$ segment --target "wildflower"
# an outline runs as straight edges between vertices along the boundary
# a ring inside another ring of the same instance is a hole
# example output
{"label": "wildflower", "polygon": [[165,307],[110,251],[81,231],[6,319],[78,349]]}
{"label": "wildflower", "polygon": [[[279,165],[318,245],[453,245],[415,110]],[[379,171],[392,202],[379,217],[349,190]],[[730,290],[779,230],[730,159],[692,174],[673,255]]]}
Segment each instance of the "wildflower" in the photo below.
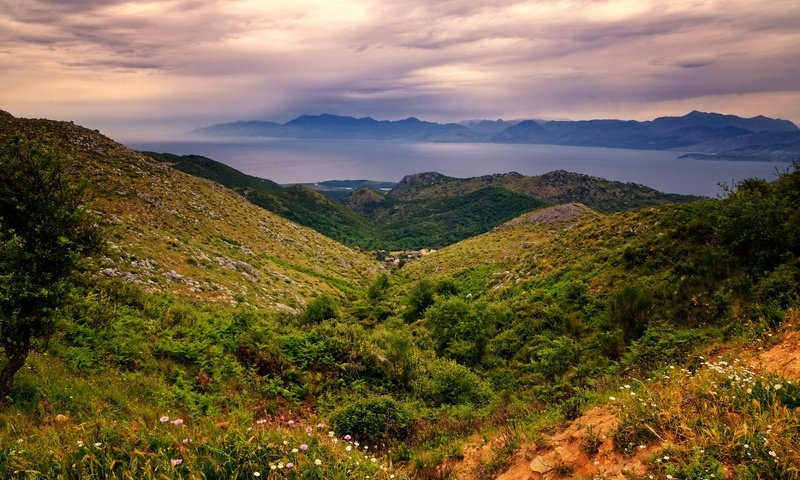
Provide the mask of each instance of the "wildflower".
{"label": "wildflower", "polygon": [[190,443],[192,441],[188,438],[184,438],[182,441],[183,444],[186,445]]}
{"label": "wildflower", "polygon": [[313,428],[309,426],[310,427],[306,427],[306,432],[307,434],[311,434],[313,432]]}
{"label": "wildflower", "polygon": [[320,429],[324,429],[325,425],[325,424],[321,422],[317,424],[317,428]]}
{"label": "wildflower", "polygon": [[348,434],[343,437],[345,441],[346,440],[349,441],[353,438]]}
{"label": "wildflower", "polygon": [[329,438],[330,437],[334,437],[335,433],[336,432],[330,431],[328,433]]}
{"label": "wildflower", "polygon": [[286,462],[286,468],[288,469],[293,468],[294,464],[292,462],[288,462],[287,464]]}
{"label": "wildflower", "polygon": [[165,423],[169,421],[169,417],[167,416],[163,416],[158,420],[162,423]]}
{"label": "wildflower", "polygon": [[777,456],[776,452],[775,452],[771,450],[768,452],[770,456],[777,458]]}
{"label": "wildflower", "polygon": [[171,465],[174,467],[179,465],[184,461],[181,459],[172,459],[171,461]]}
{"label": "wildflower", "polygon": [[265,423],[268,421],[264,418],[262,418],[256,421],[256,423],[260,425]]}
{"label": "wildflower", "polygon": [[294,448],[290,451],[293,453],[297,453],[299,452],[298,448]]}
{"label": "wildflower", "polygon": [[284,468],[284,464],[283,462],[279,462],[277,465],[278,470],[279,469],[283,469]]}
{"label": "wildflower", "polygon": [[613,396],[609,396],[609,400],[614,401],[617,399]]}
{"label": "wildflower", "polygon": [[300,450],[305,451],[309,448],[307,444],[304,443],[299,446]]}
{"label": "wildflower", "polygon": [[256,471],[252,474],[256,477],[260,477],[261,473],[260,475],[260,472]]}
{"label": "wildflower", "polygon": [[96,442],[95,444],[94,442],[94,447],[98,448],[102,446],[102,443],[100,442]]}
{"label": "wildflower", "polygon": [[178,419],[172,420],[170,423],[174,425],[181,425],[184,423],[183,419],[179,418]]}
{"label": "wildflower", "polygon": [[270,469],[271,470],[275,470],[277,469],[277,465],[275,464],[271,464],[269,465]]}
{"label": "wildflower", "polygon": [[84,445],[83,441],[79,440],[77,442],[77,446],[79,447],[83,447]]}
{"label": "wildflower", "polygon": [[288,445],[289,443],[288,441],[284,440],[283,443],[283,445]]}
{"label": "wildflower", "polygon": [[775,390],[780,390],[782,388],[782,384],[775,384],[774,387]]}
{"label": "wildflower", "polygon": [[352,450],[352,446],[351,445],[347,445],[345,449],[345,450],[349,452],[350,451]]}
{"label": "wildflower", "polygon": [[666,476],[667,479],[672,479],[673,477],[672,475],[668,474]]}
{"label": "wildflower", "polygon": [[318,466],[322,464],[322,463],[321,459],[317,458],[316,460],[315,458],[314,464]]}
{"label": "wildflower", "polygon": [[290,420],[286,423],[290,426],[293,426],[295,424],[294,420]]}

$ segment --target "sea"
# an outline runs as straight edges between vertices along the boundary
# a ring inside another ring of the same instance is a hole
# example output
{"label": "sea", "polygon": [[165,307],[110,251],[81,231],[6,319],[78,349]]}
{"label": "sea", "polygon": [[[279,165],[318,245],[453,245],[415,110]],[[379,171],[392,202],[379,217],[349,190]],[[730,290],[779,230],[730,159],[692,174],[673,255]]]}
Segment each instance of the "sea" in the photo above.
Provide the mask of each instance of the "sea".
{"label": "sea", "polygon": [[526,175],[538,175],[555,170],[566,170],[619,181],[642,184],[664,192],[716,197],[723,194],[725,185],[732,185],[745,178],[775,179],[778,173],[791,167],[788,163],[700,160],[678,158],[688,152],[543,145],[476,143],[427,143],[404,141],[263,138],[241,138],[205,139],[182,137],[166,139],[137,139],[124,142],[133,149],[165,153],[202,155],[224,163],[245,173],[284,184],[295,183],[312,183],[326,180],[363,179],[396,182],[406,175],[434,171],[445,175],[464,178],[498,173],[516,172]]}

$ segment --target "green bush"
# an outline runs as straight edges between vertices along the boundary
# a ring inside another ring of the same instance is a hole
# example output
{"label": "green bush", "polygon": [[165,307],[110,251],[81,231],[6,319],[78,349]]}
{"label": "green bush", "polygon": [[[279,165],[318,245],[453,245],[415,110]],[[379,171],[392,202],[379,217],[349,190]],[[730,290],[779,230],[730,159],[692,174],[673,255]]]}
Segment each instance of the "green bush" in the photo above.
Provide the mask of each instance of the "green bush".
{"label": "green bush", "polygon": [[322,295],[309,302],[300,319],[300,323],[304,325],[321,323],[322,321],[330,319],[339,319],[339,312],[333,299],[330,296]]}
{"label": "green bush", "polygon": [[448,360],[436,359],[427,364],[427,371],[422,373],[416,384],[417,395],[429,404],[433,406],[471,404],[475,406],[483,406],[491,400],[493,395],[489,385],[468,368]]}
{"label": "green bush", "polygon": [[389,396],[379,396],[355,400],[351,403],[336,410],[331,417],[334,430],[339,436],[351,435],[362,443],[372,445],[377,445],[397,440],[402,440],[408,437],[411,431],[413,416],[409,407]]}
{"label": "green bush", "polygon": [[653,315],[654,309],[652,294],[642,285],[633,285],[626,285],[614,294],[609,302],[610,320],[612,324],[621,328],[625,341],[629,342],[640,337],[644,332]]}
{"label": "green bush", "polygon": [[695,329],[677,329],[670,325],[661,324],[650,327],[645,334],[631,346],[630,350],[623,355],[623,364],[638,369],[643,372],[648,372],[668,364],[678,364],[683,363],[689,353],[718,334],[720,332]]}

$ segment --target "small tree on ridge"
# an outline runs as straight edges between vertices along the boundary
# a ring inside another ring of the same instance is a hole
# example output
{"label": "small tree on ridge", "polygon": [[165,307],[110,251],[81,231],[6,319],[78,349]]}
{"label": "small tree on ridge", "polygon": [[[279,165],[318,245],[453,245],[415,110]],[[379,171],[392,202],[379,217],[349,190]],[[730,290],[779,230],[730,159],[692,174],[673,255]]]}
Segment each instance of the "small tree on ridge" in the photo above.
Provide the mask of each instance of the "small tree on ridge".
{"label": "small tree on ridge", "polygon": [[31,348],[31,340],[52,334],[54,315],[72,286],[71,277],[87,256],[101,250],[102,240],[99,228],[84,207],[85,182],[75,182],[67,173],[67,165],[57,151],[42,144],[29,141],[17,136],[0,143],[0,349],[0,404],[4,404],[10,394],[14,376],[23,366]]}

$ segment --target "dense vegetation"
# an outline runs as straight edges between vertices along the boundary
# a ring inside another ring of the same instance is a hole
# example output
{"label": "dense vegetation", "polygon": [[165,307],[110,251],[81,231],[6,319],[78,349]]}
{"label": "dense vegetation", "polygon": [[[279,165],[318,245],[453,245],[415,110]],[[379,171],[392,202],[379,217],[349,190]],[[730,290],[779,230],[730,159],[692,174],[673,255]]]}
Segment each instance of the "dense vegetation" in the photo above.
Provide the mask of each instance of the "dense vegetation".
{"label": "dense vegetation", "polygon": [[553,172],[537,177],[527,177],[516,173],[461,179],[430,173],[406,176],[387,196],[369,187],[358,188],[339,202],[305,186],[298,185],[282,188],[277,183],[247,175],[212,159],[194,155],[181,156],[161,153],[145,152],[149,156],[178,170],[215,181],[239,193],[256,205],[298,223],[312,228],[347,245],[373,250],[401,250],[442,247],[484,232],[523,213],[550,203],[581,202],[605,212],[611,212],[660,204],[667,201],[682,202],[697,199],[691,196],[662,193],[640,185],[618,182],[562,171]]}
{"label": "dense vegetation", "polygon": [[[708,360],[739,344],[765,342],[796,310],[800,294],[800,169],[795,168],[773,183],[745,180],[721,199],[604,215],[590,213],[543,223],[517,222],[429,255],[391,275],[373,275],[368,283],[354,279],[341,289],[316,289],[299,312],[257,307],[258,290],[243,290],[236,302],[215,302],[206,292],[160,289],[111,274],[75,277],[50,336],[34,342],[32,352],[0,414],[0,475],[4,478],[446,478],[448,460],[461,456],[458,441],[474,434],[489,435],[501,428],[510,439],[483,470],[486,479],[499,472],[521,437],[540,439],[564,420],[577,418],[588,405],[607,401],[620,387],[635,394],[619,399],[621,424],[613,433],[616,448],[626,456],[641,446],[656,448],[649,472],[660,477],[695,478],[711,473],[739,478],[798,478],[799,387],[779,377],[759,375]],[[319,281],[347,282],[332,273]]]}

